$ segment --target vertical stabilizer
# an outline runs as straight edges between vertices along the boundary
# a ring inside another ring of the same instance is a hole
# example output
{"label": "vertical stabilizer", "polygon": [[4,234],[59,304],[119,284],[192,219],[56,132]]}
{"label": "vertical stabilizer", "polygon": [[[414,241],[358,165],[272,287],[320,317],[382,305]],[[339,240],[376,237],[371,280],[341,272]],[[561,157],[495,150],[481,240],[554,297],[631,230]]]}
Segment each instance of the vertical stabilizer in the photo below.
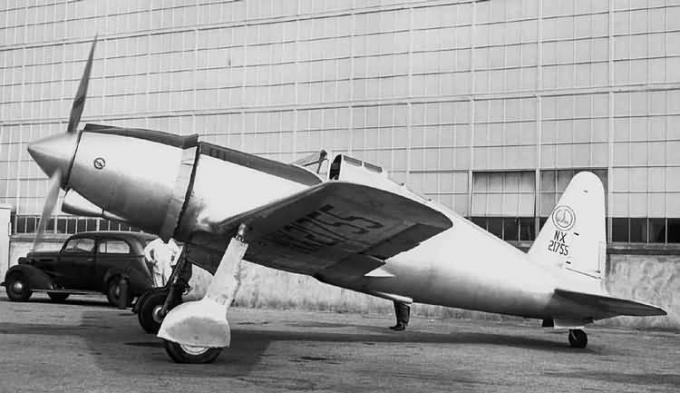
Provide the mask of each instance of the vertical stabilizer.
{"label": "vertical stabilizer", "polygon": [[596,175],[590,172],[581,172],[574,176],[546,222],[528,253],[529,257],[539,263],[560,266],[564,268],[600,280],[605,265],[606,251],[605,213],[604,192],[602,183]]}

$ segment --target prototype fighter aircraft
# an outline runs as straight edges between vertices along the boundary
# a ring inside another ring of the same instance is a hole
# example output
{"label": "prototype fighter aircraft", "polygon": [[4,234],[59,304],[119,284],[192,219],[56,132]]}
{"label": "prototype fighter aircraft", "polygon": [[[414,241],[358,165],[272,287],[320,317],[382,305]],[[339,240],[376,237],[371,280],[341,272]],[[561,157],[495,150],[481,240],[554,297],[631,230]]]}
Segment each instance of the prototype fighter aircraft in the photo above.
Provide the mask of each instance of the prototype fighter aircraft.
{"label": "prototype fighter aircraft", "polygon": [[447,208],[393,182],[382,168],[341,154],[332,159],[326,178],[300,165],[277,162],[198,140],[198,135],[184,136],[150,130],[88,124],[80,131],[77,127],[83,110],[94,51],[93,43],[65,134],[54,135],[31,143],[27,150],[52,181],[42,218],[51,215],[59,188],[65,189],[63,211],[123,221],[165,239],[174,238],[185,243],[184,259],[215,274],[202,300],[183,303],[173,308],[165,301],[159,334],[170,357],[177,362],[210,363],[231,343],[227,314],[236,286],[235,270],[242,259],[273,268],[312,276],[323,282],[399,302],[418,302],[540,319],[544,326],[568,329],[571,346],[583,348],[588,342],[582,326],[597,320],[622,315],[643,316],[666,315],[662,309],[634,301],[612,297],[603,290],[602,277],[606,255],[604,192],[600,180],[589,171],[575,175],[527,254],[487,232]]}

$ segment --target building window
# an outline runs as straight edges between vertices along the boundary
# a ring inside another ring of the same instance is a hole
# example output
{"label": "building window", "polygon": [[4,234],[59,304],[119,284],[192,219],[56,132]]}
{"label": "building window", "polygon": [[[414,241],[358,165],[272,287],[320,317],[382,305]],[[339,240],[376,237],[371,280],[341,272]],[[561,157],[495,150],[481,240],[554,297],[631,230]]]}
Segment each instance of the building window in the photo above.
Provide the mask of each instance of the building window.
{"label": "building window", "polygon": [[470,221],[500,238],[507,241],[533,241],[535,238],[535,219],[532,217],[480,217],[469,217]]}
{"label": "building window", "polygon": [[[569,183],[576,173],[583,171],[581,169],[563,169],[559,170],[540,170],[540,177],[539,206],[539,215],[543,217],[548,217],[561,197]],[[594,173],[602,182],[604,189],[605,195],[607,195],[607,168],[599,168],[595,169],[591,168],[589,169],[583,169]],[[606,197],[605,202],[606,205]]]}
{"label": "building window", "polygon": [[535,223],[535,219],[532,217],[519,217],[519,239],[517,240],[524,241],[532,241],[536,238]]}
{"label": "building window", "polygon": [[676,218],[669,218],[667,221],[667,243],[680,243],[680,219]]}
{"label": "building window", "polygon": [[630,237],[629,234],[629,224],[627,218],[612,218],[612,241],[617,242],[629,242]]}
{"label": "building window", "polygon": [[535,173],[531,171],[517,171],[513,172],[473,172],[472,201],[472,216],[505,217],[513,217],[511,218],[534,216],[535,196]]}
{"label": "building window", "polygon": [[680,219],[676,218],[615,218],[612,218],[612,242],[621,243],[634,243],[665,244],[680,243]]}
{"label": "building window", "polygon": [[535,171],[513,171],[511,172],[473,172],[472,201],[472,221],[500,238],[508,241],[533,240],[535,236],[534,222],[535,188]]}
{"label": "building window", "polygon": [[487,230],[491,233],[495,235],[500,238],[503,238],[503,218],[501,217],[487,217]]}
{"label": "building window", "polygon": [[519,218],[503,218],[503,239],[507,241],[519,241]]}
{"label": "building window", "polygon": [[666,232],[665,223],[665,219],[661,218],[650,218],[648,225],[649,230],[648,233],[648,239],[649,243],[665,243]]}
{"label": "building window", "polygon": [[647,232],[647,219],[643,218],[629,218],[630,228],[630,235],[629,242],[634,243],[647,243],[648,239]]}
{"label": "building window", "polygon": [[[81,232],[102,230],[103,231],[119,231],[117,230],[140,232],[138,229],[122,223],[101,219],[85,217],[61,216],[51,217],[46,225],[45,232],[49,234],[73,234]],[[15,234],[31,234],[36,232],[37,230],[40,217],[36,215],[13,215],[11,218],[12,227]]]}

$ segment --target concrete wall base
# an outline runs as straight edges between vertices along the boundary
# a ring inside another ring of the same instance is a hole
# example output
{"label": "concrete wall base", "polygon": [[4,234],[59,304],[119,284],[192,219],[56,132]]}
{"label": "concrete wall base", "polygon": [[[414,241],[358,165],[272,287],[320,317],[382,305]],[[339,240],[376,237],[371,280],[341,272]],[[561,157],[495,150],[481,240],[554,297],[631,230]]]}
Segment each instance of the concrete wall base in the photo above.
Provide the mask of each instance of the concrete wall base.
{"label": "concrete wall base", "polygon": [[[259,308],[297,309],[360,313],[393,313],[392,303],[387,300],[324,284],[311,277],[284,272],[249,263],[242,263],[240,271],[240,286],[234,303],[240,306]],[[598,325],[648,329],[661,329],[680,330],[680,255],[629,255],[615,254],[608,257],[605,287],[613,296],[619,296],[653,304],[664,308],[669,315],[662,317],[619,317],[597,322]],[[414,317],[451,318],[466,318],[501,321],[510,320],[521,320],[521,318],[438,306],[416,304],[413,308]],[[199,268],[194,268],[194,276],[190,284],[193,288],[187,299],[201,298],[212,276]],[[10,244],[11,264],[29,251],[32,245],[27,239],[17,239]],[[65,237],[46,238],[39,249],[59,249]]]}

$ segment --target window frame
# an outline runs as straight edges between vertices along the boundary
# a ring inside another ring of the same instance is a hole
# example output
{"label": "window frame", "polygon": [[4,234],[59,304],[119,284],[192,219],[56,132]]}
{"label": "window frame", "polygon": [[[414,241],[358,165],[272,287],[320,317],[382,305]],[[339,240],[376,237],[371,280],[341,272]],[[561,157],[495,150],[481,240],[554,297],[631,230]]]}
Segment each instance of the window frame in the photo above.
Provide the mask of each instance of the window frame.
{"label": "window frame", "polygon": [[[131,244],[126,240],[119,238],[103,238],[98,238],[97,251],[97,255],[114,255],[112,256],[128,255],[132,254],[133,248]],[[101,251],[101,245],[106,245],[110,242],[118,242],[127,245],[127,252],[109,252],[107,247],[107,251]]]}

